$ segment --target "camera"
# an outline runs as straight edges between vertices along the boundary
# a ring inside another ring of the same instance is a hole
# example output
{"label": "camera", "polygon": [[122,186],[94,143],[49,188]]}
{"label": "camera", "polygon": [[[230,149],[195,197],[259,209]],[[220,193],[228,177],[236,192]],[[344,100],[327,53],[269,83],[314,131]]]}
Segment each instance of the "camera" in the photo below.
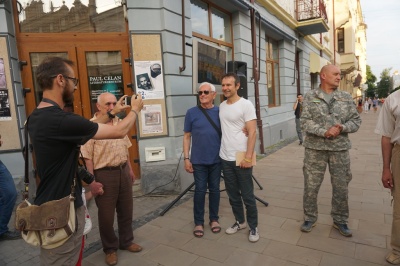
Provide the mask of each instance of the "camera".
{"label": "camera", "polygon": [[95,179],[94,175],[92,174],[83,166],[78,165],[77,172],[77,174],[80,178],[83,181],[87,184],[88,184],[92,183]]}
{"label": "camera", "polygon": [[[123,100],[125,100],[124,104],[127,105],[131,105],[131,99],[133,96],[128,96]],[[136,98],[137,100],[137,95],[134,95],[135,100]]]}
{"label": "camera", "polygon": [[126,97],[125,97],[124,101],[125,99],[125,105],[131,105],[131,100],[132,96],[128,96]]}

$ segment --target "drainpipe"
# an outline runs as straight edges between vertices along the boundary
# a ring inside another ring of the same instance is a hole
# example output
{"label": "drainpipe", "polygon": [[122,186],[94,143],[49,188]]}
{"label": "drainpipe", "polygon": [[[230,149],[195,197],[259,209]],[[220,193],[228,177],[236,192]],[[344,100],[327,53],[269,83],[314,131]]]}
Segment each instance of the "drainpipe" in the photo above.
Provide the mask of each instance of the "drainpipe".
{"label": "drainpipe", "polygon": [[[253,65],[253,74],[255,90],[255,106],[257,118],[257,125],[259,133],[260,147],[260,153],[263,154],[265,153],[264,147],[263,132],[262,121],[260,112],[259,89],[259,67],[257,61],[257,52],[256,31],[255,16],[255,12],[254,8],[250,8],[251,24],[251,34],[253,61],[252,59]],[[254,5],[254,0],[249,1]],[[261,43],[258,44],[261,45]]]}
{"label": "drainpipe", "polygon": [[332,20],[334,32],[333,30],[333,37],[334,49],[333,53],[334,51],[334,65],[336,65],[336,34],[335,17],[335,0],[332,0],[332,10],[333,10],[332,12],[333,16]]}
{"label": "drainpipe", "polygon": [[182,62],[183,60],[181,68],[180,66],[179,68],[179,71],[182,72],[186,69],[186,57],[185,40],[185,0],[183,0],[181,1],[182,11]]}

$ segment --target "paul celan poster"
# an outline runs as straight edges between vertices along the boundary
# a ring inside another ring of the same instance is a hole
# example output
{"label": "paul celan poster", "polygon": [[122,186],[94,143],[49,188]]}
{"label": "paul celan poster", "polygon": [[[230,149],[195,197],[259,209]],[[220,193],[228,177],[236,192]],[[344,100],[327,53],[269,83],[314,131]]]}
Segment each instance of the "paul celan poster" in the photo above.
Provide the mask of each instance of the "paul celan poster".
{"label": "paul celan poster", "polygon": [[116,75],[91,76],[89,76],[89,87],[91,100],[91,104],[92,114],[98,111],[96,105],[98,96],[102,93],[107,92],[114,94],[116,96],[117,100],[124,95],[123,82],[122,74],[118,74]]}
{"label": "paul celan poster", "polygon": [[135,61],[134,65],[135,77],[136,88],[136,92],[141,94],[143,99],[164,99],[164,88],[162,71],[162,66],[161,61]]}

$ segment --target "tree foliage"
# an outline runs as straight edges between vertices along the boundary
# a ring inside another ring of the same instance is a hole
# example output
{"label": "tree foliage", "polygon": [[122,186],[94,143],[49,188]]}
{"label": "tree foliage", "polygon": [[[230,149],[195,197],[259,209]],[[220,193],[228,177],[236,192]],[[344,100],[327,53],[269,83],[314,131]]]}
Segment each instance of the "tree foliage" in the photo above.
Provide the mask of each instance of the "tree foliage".
{"label": "tree foliage", "polygon": [[367,65],[366,68],[366,79],[367,79],[366,83],[368,86],[368,88],[366,90],[366,97],[373,97],[375,96],[376,88],[377,88],[375,82],[376,84],[377,79],[375,75],[371,72],[371,69],[369,65]]}
{"label": "tree foliage", "polygon": [[386,68],[381,72],[380,76],[380,80],[377,84],[377,88],[376,92],[377,92],[379,98],[387,97],[389,95],[390,89],[390,74],[391,68]]}

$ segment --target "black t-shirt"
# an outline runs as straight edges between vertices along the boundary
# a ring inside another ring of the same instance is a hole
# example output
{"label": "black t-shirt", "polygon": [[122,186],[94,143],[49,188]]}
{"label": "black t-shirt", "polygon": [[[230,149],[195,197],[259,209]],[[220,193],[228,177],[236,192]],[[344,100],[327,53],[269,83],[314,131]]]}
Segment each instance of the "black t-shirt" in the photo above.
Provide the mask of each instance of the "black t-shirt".
{"label": "black t-shirt", "polygon": [[[28,131],[32,142],[36,160],[36,168],[40,181],[36,194],[34,204],[39,205],[52,200],[58,200],[70,194],[77,166],[77,153],[80,145],[84,144],[95,135],[98,129],[98,124],[92,122],[82,117],[72,113],[65,112],[58,107],[53,106],[34,110],[30,116],[28,126]],[[81,181],[78,176],[78,181],[76,185],[76,194],[75,207],[77,208],[83,205]]]}
{"label": "black t-shirt", "polygon": [[301,117],[302,107],[302,102],[298,102],[297,106],[294,113],[297,120],[298,119]]}

